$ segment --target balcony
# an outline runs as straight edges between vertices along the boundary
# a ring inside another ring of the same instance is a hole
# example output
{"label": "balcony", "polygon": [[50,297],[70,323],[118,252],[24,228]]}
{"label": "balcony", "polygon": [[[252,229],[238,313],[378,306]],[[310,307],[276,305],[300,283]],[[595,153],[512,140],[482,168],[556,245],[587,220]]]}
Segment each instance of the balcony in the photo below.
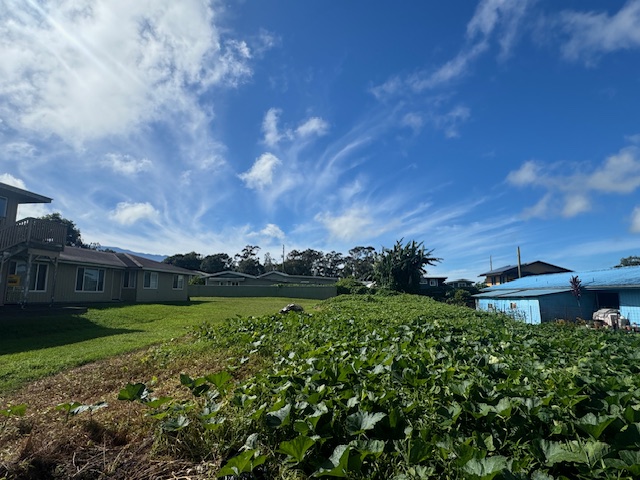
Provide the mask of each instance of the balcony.
{"label": "balcony", "polygon": [[62,251],[64,247],[67,234],[67,226],[56,222],[31,218],[26,218],[16,222],[13,225],[0,229],[0,251],[6,251],[15,247],[19,247],[35,248],[56,251]]}

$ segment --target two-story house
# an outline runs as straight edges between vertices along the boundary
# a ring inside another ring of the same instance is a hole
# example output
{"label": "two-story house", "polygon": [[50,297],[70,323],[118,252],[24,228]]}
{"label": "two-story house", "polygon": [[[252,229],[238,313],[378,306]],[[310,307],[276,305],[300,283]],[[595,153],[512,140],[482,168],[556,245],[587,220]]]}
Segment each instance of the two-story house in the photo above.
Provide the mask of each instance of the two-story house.
{"label": "two-story house", "polygon": [[109,252],[65,246],[67,231],[66,225],[55,222],[32,218],[16,220],[18,205],[29,203],[51,203],[50,198],[8,185],[0,183],[0,305],[13,304],[91,303],[120,301],[137,302],[188,301],[188,280],[195,272],[171,265],[130,254]]}

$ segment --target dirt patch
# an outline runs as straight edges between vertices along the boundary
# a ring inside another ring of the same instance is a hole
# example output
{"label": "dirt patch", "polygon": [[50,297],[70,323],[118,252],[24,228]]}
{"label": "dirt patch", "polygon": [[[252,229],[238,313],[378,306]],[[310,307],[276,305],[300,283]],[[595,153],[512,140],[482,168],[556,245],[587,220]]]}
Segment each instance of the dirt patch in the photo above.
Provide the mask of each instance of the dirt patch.
{"label": "dirt patch", "polygon": [[[220,353],[211,352],[197,355],[170,357],[163,355],[159,347],[152,348],[92,363],[34,382],[15,392],[0,398],[0,409],[10,405],[28,404],[26,414],[21,417],[0,418],[0,478],[17,479],[121,479],[188,479],[211,478],[220,465],[214,458],[195,462],[183,459],[159,458],[153,451],[155,427],[152,420],[144,415],[144,406],[137,403],[118,401],[118,392],[128,383],[142,382],[153,386],[155,396],[168,396],[179,398],[187,395],[185,388],[180,386],[179,373],[186,372],[193,377],[219,371],[222,365]],[[107,401],[107,408],[68,417],[55,406],[76,401],[87,406]]]}

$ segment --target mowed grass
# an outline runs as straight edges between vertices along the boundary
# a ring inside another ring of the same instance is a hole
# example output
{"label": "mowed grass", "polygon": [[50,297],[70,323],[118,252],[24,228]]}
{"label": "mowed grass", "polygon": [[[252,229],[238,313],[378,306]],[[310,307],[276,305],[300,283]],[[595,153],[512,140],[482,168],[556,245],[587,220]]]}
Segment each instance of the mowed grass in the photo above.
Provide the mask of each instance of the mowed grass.
{"label": "mowed grass", "polygon": [[307,309],[320,302],[315,300],[277,298],[194,298],[190,303],[162,304],[110,305],[91,307],[85,314],[46,315],[34,317],[28,316],[8,318],[0,318],[0,395],[14,390],[27,383],[64,370],[98,360],[140,349],[184,336],[195,326],[205,321],[216,323],[237,316],[259,316],[277,312],[288,303],[296,303]]}

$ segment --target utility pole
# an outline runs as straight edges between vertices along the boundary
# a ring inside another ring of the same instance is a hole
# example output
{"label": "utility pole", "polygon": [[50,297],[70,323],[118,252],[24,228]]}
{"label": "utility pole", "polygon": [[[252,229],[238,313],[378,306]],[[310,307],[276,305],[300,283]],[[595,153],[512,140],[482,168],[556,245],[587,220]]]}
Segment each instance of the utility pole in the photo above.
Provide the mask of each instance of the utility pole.
{"label": "utility pole", "polygon": [[518,278],[520,278],[522,277],[521,272],[521,259],[520,248],[518,245],[517,250],[517,258],[518,274]]}

